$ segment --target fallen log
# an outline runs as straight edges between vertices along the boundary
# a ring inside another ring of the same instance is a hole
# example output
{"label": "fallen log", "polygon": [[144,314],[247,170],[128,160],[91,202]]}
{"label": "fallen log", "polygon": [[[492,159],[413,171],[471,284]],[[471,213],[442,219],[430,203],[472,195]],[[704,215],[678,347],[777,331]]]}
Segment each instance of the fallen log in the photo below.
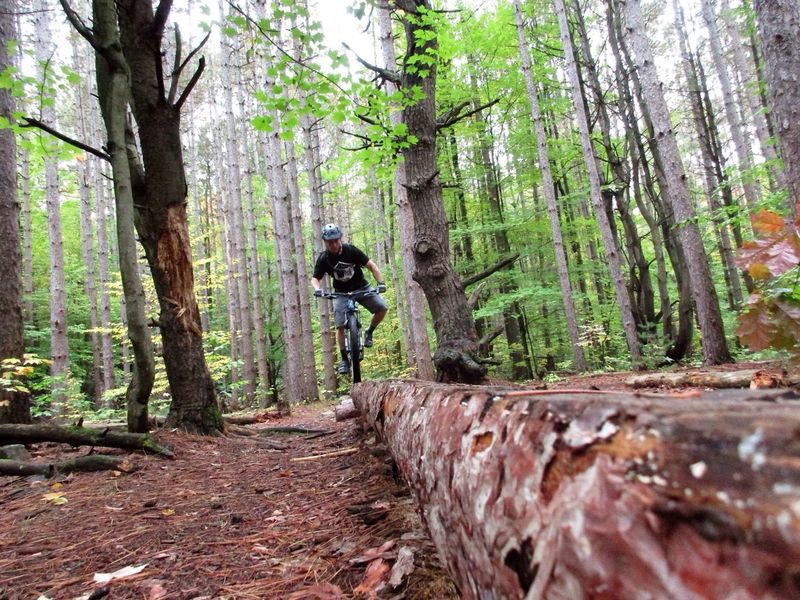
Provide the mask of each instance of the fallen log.
{"label": "fallen log", "polygon": [[417,381],[369,381],[352,386],[355,405],[386,444],[414,494],[440,556],[466,598],[774,598],[797,598],[800,594],[800,403],[793,392],[773,390],[712,392],[693,399],[616,392],[507,390],[473,386],[453,386]]}
{"label": "fallen log", "polygon": [[[782,373],[768,371],[761,369],[747,369],[734,371],[715,371],[711,370],[678,372],[657,372],[631,376],[625,379],[625,385],[633,388],[658,387],[676,388],[681,387],[703,387],[717,389],[742,388],[767,388],[782,387],[796,382],[785,380]],[[770,384],[760,383],[762,379],[770,379]]]}
{"label": "fallen log", "polygon": [[44,463],[38,463],[5,459],[0,459],[0,475],[14,475],[18,476],[29,475],[43,475],[50,478],[57,473],[80,472],[107,470],[115,470],[129,473],[135,471],[136,467],[125,456],[95,455],[83,456],[67,460]]}
{"label": "fallen log", "polygon": [[355,406],[351,397],[346,395],[334,409],[335,419],[338,422],[356,417],[359,415],[359,411]]}
{"label": "fallen log", "polygon": [[97,430],[81,427],[61,427],[50,425],[1,424],[0,429],[0,445],[11,444],[26,444],[44,442],[54,442],[80,446],[84,445],[91,446],[113,447],[127,449],[136,449],[169,457],[173,456],[172,452],[160,446],[148,434],[139,434],[125,433],[108,430]]}

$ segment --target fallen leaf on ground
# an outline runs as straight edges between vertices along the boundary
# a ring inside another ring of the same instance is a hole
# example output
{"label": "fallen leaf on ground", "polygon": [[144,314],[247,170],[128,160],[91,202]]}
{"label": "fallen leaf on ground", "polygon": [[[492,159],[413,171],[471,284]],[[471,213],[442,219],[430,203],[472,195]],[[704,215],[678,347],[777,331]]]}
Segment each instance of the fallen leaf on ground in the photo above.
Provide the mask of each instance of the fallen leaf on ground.
{"label": "fallen leaf on ground", "polygon": [[384,559],[393,559],[397,556],[395,552],[390,552],[390,549],[394,546],[395,540],[391,540],[378,547],[370,548],[361,555],[349,561],[352,565],[367,563],[379,558]]}
{"label": "fallen leaf on ground", "polygon": [[106,583],[114,579],[121,579],[135,575],[141,572],[147,565],[147,563],[136,566],[128,566],[111,573],[95,573],[94,580],[97,583]]}
{"label": "fallen leaf on ground", "polygon": [[364,595],[370,598],[374,598],[379,590],[384,587],[385,583],[384,579],[390,568],[387,562],[379,558],[369,564],[366,570],[364,579],[353,591],[354,595]]}
{"label": "fallen leaf on ground", "polygon": [[405,546],[399,549],[398,553],[398,557],[391,570],[388,584],[392,589],[399,587],[402,583],[404,578],[412,572],[415,568],[414,561],[414,552],[409,548]]}

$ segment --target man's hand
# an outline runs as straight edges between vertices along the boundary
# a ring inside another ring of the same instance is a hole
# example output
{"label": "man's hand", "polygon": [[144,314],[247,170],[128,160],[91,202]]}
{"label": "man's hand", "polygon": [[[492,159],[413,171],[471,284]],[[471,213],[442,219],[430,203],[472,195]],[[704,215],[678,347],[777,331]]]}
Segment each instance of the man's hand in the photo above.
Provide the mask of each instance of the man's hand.
{"label": "man's hand", "polygon": [[377,287],[378,294],[379,293],[385,293],[387,289],[386,283],[382,282],[378,282]]}
{"label": "man's hand", "polygon": [[317,288],[316,290],[315,288],[314,295],[316,297],[323,297],[323,291],[321,288]]}

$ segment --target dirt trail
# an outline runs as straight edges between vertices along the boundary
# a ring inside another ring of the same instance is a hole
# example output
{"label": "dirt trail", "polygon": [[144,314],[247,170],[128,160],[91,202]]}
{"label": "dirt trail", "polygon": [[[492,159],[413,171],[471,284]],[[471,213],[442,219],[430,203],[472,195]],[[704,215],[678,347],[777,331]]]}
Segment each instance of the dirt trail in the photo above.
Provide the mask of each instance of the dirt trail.
{"label": "dirt trail", "polygon": [[[393,480],[389,464],[353,420],[336,424],[329,408],[298,407],[291,418],[271,420],[253,427],[299,426],[331,432],[325,435],[281,434],[248,437],[202,438],[162,430],[158,441],[175,449],[176,460],[130,453],[139,470],[130,474],[88,473],[48,480],[33,477],[0,479],[0,599],[34,598],[73,599],[109,588],[109,598],[185,599],[214,598],[334,598],[370,597],[379,581],[385,581],[400,549],[405,546],[414,553],[414,569],[395,590],[383,589],[381,597],[456,599],[451,581],[442,572],[406,489]],[[101,585],[93,581],[94,575],[145,565],[139,573]],[[62,446],[38,445],[34,454],[35,459],[87,452],[87,447],[69,451]],[[373,550],[391,541],[383,552]]]}

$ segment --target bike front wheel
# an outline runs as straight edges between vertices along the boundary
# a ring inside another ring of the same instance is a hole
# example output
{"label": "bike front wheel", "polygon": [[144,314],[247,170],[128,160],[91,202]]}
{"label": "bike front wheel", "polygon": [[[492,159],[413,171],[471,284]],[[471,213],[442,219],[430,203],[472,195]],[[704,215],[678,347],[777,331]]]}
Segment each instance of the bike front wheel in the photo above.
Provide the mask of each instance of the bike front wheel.
{"label": "bike front wheel", "polygon": [[356,383],[361,381],[360,355],[360,329],[357,317],[355,314],[349,316],[347,334],[349,338],[349,346],[350,360],[352,375],[352,382]]}

